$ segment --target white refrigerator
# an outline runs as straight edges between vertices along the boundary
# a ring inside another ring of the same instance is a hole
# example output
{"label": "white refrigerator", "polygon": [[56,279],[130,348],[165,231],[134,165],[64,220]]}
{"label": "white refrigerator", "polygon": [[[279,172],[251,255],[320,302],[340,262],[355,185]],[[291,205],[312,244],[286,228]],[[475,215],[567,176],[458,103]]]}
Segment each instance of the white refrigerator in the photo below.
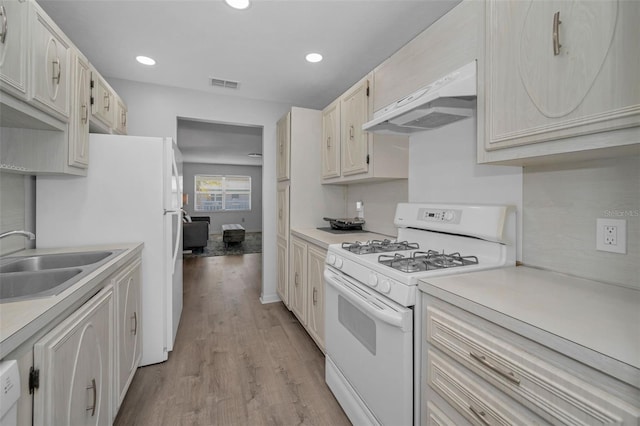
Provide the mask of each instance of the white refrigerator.
{"label": "white refrigerator", "polygon": [[143,242],[142,261],[142,366],[165,361],[173,347],[182,310],[182,164],[180,152],[172,138],[143,137],[91,134],[89,148],[89,169],[86,177],[55,176],[38,176],[36,183],[36,247],[57,247],[129,242]]}

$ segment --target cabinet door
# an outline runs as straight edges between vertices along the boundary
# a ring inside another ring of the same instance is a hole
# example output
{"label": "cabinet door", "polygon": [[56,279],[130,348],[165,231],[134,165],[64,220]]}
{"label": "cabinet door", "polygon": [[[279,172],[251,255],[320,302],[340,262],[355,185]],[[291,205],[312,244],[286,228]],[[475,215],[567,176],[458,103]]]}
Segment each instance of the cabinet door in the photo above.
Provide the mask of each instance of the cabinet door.
{"label": "cabinet door", "polygon": [[115,132],[118,134],[127,135],[127,117],[128,111],[126,106],[120,98],[116,96],[116,104],[117,108],[116,111],[116,115]]}
{"label": "cabinet door", "polygon": [[117,347],[116,398],[114,402],[114,416],[125,396],[128,388],[139,364],[141,356],[141,331],[142,327],[141,306],[141,265],[139,261],[115,279],[115,285],[117,295],[116,326],[116,338],[118,343]]}
{"label": "cabinet door", "polygon": [[340,165],[340,102],[336,101],[327,107],[323,112],[322,118],[323,122],[321,148],[322,155],[321,159],[322,171],[322,178],[340,177]]}
{"label": "cabinet door", "polygon": [[278,238],[277,249],[277,293],[287,308],[290,307],[289,299],[288,278],[288,247],[286,241]]}
{"label": "cabinet door", "polygon": [[277,164],[277,180],[286,180],[290,179],[290,155],[291,125],[290,127],[291,119],[291,113],[289,112],[278,121],[277,126],[277,155],[276,160]]}
{"label": "cabinet door", "polygon": [[70,114],[69,107],[70,69],[70,44],[61,32],[44,12],[34,3],[30,3],[33,8],[30,33],[32,38],[31,70],[32,94],[35,105],[52,113],[66,122]]}
{"label": "cabinet door", "polygon": [[[485,149],[492,150],[618,129],[640,125],[640,86],[637,79],[640,74],[640,63],[636,44],[629,40],[640,40],[640,3],[636,1],[531,1],[509,2],[497,0],[487,4],[487,66],[485,79],[487,114]],[[575,150],[586,149],[578,145]]]}
{"label": "cabinet door", "polygon": [[92,89],[92,118],[96,119],[104,126],[110,129],[114,127],[114,112],[116,108],[114,101],[114,95],[110,87],[96,71],[92,70],[92,81],[91,85]]}
{"label": "cabinet door", "polygon": [[27,82],[27,35],[28,3],[11,0],[2,0],[0,3],[0,87],[4,90],[14,94],[24,99],[26,98]]}
{"label": "cabinet door", "polygon": [[326,250],[322,250],[312,246],[308,246],[308,269],[307,273],[308,291],[308,321],[307,326],[309,333],[317,343],[320,348],[324,351],[324,278],[323,274],[326,254]]}
{"label": "cabinet door", "polygon": [[113,340],[113,296],[112,287],[108,286],[95,296],[77,311],[37,342],[34,347],[34,367],[40,371],[40,386],[34,393],[34,425],[110,425],[112,420],[111,395]]}
{"label": "cabinet door", "polygon": [[361,83],[354,87],[341,98],[341,167],[343,175],[349,175],[361,173],[366,173],[368,170],[368,163],[367,159],[368,151],[368,133],[362,130],[362,125],[368,120],[368,79],[364,79]]}
{"label": "cabinet door", "polygon": [[72,111],[69,124],[70,128],[69,137],[69,165],[77,167],[86,168],[89,163],[89,125],[90,103],[90,70],[88,62],[84,58],[75,53],[74,58],[73,100]]}
{"label": "cabinet door", "polygon": [[296,238],[291,239],[291,260],[289,286],[289,292],[291,308],[303,325],[307,324],[306,310],[307,284],[306,274],[307,270],[307,244]]}
{"label": "cabinet door", "polygon": [[277,193],[277,237],[287,241],[289,240],[289,196],[290,186],[286,181],[282,183],[278,184]]}

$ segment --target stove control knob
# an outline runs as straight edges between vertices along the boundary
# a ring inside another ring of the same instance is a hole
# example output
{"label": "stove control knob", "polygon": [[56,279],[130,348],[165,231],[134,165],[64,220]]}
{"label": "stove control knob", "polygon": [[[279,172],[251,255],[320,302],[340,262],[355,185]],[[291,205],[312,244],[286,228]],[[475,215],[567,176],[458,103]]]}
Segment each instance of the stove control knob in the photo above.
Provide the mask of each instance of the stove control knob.
{"label": "stove control knob", "polygon": [[336,260],[336,256],[332,254],[329,254],[327,257],[327,263],[331,265],[334,265]]}
{"label": "stove control knob", "polygon": [[341,258],[337,257],[334,264],[339,269],[341,269],[343,265],[343,260]]}
{"label": "stove control knob", "polygon": [[378,284],[378,277],[376,274],[372,272],[369,277],[369,285],[372,287],[376,287]]}
{"label": "stove control knob", "polygon": [[379,289],[382,293],[389,293],[391,289],[391,284],[388,279],[384,279],[380,284]]}
{"label": "stove control knob", "polygon": [[446,211],[444,214],[444,220],[448,222],[453,220],[455,216],[453,211]]}

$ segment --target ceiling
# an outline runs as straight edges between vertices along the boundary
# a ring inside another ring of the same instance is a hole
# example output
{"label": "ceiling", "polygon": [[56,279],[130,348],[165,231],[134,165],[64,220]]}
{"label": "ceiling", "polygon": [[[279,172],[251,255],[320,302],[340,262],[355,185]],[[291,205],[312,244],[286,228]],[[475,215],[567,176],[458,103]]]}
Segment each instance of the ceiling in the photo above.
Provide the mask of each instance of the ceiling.
{"label": "ceiling", "polygon": [[[322,109],[352,85],[457,4],[461,0],[254,0],[249,8],[243,11],[233,9],[220,0],[38,0],[38,2],[104,77],[136,81],[196,90],[216,94],[277,102],[307,108]],[[237,89],[210,86],[210,77],[240,82]],[[247,151],[232,153],[228,150],[243,143],[214,148],[235,156],[237,162],[246,157]],[[158,63],[150,67],[138,64],[134,58],[138,55],[152,56]],[[321,63],[307,63],[303,57],[310,52],[319,52],[325,57]],[[212,133],[220,130],[236,139],[239,129],[225,129],[213,124]],[[185,157],[190,157],[191,147],[184,147],[184,140],[178,140]],[[248,128],[246,137],[251,140],[256,130]],[[203,146],[192,148],[202,155]],[[212,135],[210,140],[220,141],[219,137]],[[203,127],[204,123],[193,125]]]}

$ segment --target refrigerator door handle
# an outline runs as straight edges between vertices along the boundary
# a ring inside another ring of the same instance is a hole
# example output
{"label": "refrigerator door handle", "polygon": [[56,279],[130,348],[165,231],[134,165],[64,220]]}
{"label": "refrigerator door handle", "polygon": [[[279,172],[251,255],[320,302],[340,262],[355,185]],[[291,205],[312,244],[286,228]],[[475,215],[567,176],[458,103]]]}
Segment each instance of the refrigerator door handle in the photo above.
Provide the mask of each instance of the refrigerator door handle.
{"label": "refrigerator door handle", "polygon": [[176,210],[172,210],[164,209],[164,213],[163,214],[165,215],[170,214],[174,214],[179,212]]}

